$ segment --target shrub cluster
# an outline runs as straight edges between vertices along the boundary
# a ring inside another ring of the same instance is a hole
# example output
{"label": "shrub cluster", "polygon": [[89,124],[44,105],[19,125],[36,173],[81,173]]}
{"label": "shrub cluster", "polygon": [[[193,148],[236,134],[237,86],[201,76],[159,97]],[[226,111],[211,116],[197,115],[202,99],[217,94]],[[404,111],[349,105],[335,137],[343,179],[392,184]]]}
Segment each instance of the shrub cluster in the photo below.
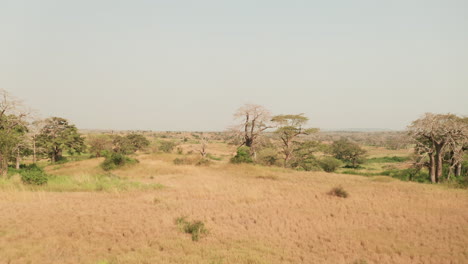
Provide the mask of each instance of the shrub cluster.
{"label": "shrub cluster", "polygon": [[104,161],[101,165],[102,168],[107,171],[112,170],[125,165],[138,163],[138,160],[130,158],[120,153],[112,153],[108,155],[107,155],[105,160]]}
{"label": "shrub cluster", "polygon": [[339,197],[343,198],[347,198],[349,195],[347,191],[345,191],[343,187],[339,186],[333,188],[327,193],[330,195]]}
{"label": "shrub cluster", "polygon": [[48,177],[46,173],[41,168],[34,164],[32,164],[32,165],[24,167],[25,168],[19,170],[18,173],[20,174],[22,182],[25,184],[36,185],[43,185],[47,183],[48,181]]}
{"label": "shrub cluster", "polygon": [[252,163],[253,161],[250,152],[250,148],[245,146],[242,146],[237,149],[237,155],[232,158],[231,159],[231,163],[236,163],[234,164],[243,163]]}
{"label": "shrub cluster", "polygon": [[319,164],[322,169],[327,172],[333,172],[341,166],[342,166],[342,162],[339,160],[333,157],[324,157],[320,159]]}
{"label": "shrub cluster", "polygon": [[204,223],[201,221],[192,221],[190,222],[186,220],[186,217],[180,217],[176,219],[176,223],[181,230],[188,234],[191,234],[192,238],[192,241],[197,241],[202,237],[200,236],[204,235],[208,233],[208,231],[205,227]]}

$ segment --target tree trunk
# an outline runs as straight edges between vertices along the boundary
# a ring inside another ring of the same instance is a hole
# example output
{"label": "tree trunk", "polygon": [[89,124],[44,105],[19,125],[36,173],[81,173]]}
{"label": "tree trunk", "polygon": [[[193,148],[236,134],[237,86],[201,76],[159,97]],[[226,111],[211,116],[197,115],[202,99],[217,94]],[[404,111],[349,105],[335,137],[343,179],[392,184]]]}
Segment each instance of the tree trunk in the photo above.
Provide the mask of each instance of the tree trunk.
{"label": "tree trunk", "polygon": [[245,140],[245,145],[250,148],[252,147],[253,143],[253,138],[249,137],[246,137]]}
{"label": "tree trunk", "polygon": [[2,177],[6,176],[6,174],[7,170],[5,170],[3,161],[4,159],[2,155],[0,155],[0,177]]}
{"label": "tree trunk", "polygon": [[444,144],[440,143],[442,144],[437,144],[436,147],[435,159],[436,163],[435,165],[436,169],[435,178],[436,182],[438,183],[442,177],[443,168],[442,149],[444,145]]}
{"label": "tree trunk", "polygon": [[1,177],[6,177],[8,172],[8,161],[5,157],[1,157],[0,160],[1,158],[0,167],[0,173]]}
{"label": "tree trunk", "polygon": [[429,173],[431,180],[432,183],[436,183],[436,177],[435,172],[436,174],[435,163],[435,159],[433,154],[431,153],[429,153],[429,163],[428,170],[429,168]]}
{"label": "tree trunk", "polygon": [[20,156],[20,152],[19,148],[17,148],[16,163],[16,169],[19,170],[20,168],[20,161],[21,157]]}
{"label": "tree trunk", "polygon": [[462,165],[462,164],[463,163],[459,162],[456,167],[455,176],[459,177],[460,175],[461,177]]}
{"label": "tree trunk", "polygon": [[33,163],[35,164],[37,162],[36,153],[36,142],[34,138],[33,141]]}

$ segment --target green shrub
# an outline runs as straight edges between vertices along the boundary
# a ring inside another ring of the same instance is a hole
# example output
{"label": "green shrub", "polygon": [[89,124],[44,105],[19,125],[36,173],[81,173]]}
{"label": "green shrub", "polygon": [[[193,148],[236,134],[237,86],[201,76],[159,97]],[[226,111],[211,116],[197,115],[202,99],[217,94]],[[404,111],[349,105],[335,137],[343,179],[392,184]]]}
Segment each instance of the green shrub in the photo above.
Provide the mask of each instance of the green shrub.
{"label": "green shrub", "polygon": [[236,163],[234,164],[243,163],[252,163],[253,161],[250,154],[250,148],[245,146],[242,146],[237,149],[237,155],[232,158],[231,159],[231,163]]}
{"label": "green shrub", "polygon": [[322,169],[327,172],[332,172],[337,171],[335,170],[341,166],[342,166],[342,162],[339,160],[333,157],[324,157],[320,159],[319,164]]}
{"label": "green shrub", "polygon": [[208,230],[205,228],[205,224],[201,221],[194,221],[190,222],[186,220],[186,217],[180,217],[176,219],[176,223],[181,230],[188,234],[191,234],[192,238],[192,241],[198,241],[201,237],[203,235],[207,234]]}
{"label": "green shrub", "polygon": [[343,198],[347,198],[349,195],[344,189],[343,187],[339,186],[333,188],[327,193],[330,195],[339,197]]}
{"label": "green shrub", "polygon": [[384,156],[386,157],[371,158],[366,161],[368,163],[397,163],[404,162],[410,160],[410,158],[409,157],[405,157],[393,156],[394,157]]}
{"label": "green shrub", "polygon": [[24,169],[20,169],[19,172],[22,182],[26,184],[35,185],[43,185],[47,183],[48,181],[48,177],[46,173],[40,168],[35,165],[28,167]]}
{"label": "green shrub", "polygon": [[138,163],[138,160],[130,158],[120,153],[113,153],[107,156],[103,163],[101,163],[101,167],[106,171],[115,169],[121,167],[125,165]]}

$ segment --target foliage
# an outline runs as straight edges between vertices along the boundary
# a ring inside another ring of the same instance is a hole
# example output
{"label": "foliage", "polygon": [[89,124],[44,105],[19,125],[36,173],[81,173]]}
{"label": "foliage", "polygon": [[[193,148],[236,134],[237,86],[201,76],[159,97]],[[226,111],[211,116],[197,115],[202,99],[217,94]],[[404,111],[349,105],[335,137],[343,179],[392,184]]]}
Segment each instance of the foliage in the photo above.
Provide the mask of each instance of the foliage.
{"label": "foliage", "polygon": [[301,170],[310,171],[316,171],[321,169],[317,160],[313,153],[317,152],[320,148],[321,144],[316,141],[306,141],[302,142],[295,142],[294,147],[293,155],[290,163],[291,167]]}
{"label": "foliage", "polygon": [[256,162],[263,165],[270,166],[276,165],[278,163],[279,159],[277,150],[273,148],[266,148],[259,150],[257,153]]}
{"label": "foliage", "polygon": [[53,117],[45,120],[45,124],[37,138],[37,145],[45,150],[48,156],[52,162],[56,162],[63,158],[63,151],[66,150],[71,154],[81,153],[85,151],[85,147],[84,140],[78,132],[78,130],[75,125],[69,124],[69,122],[65,119],[57,117]]}
{"label": "foliage", "polygon": [[175,142],[171,141],[160,141],[159,144],[159,150],[165,153],[171,153],[174,149],[177,144]]}
{"label": "foliage", "polygon": [[342,166],[342,162],[339,160],[333,157],[325,156],[326,157],[322,157],[319,161],[319,164],[322,169],[327,172],[333,172],[337,169]]}
{"label": "foliage", "polygon": [[[412,122],[408,129],[408,133],[415,144],[415,154],[419,158],[415,165],[428,167],[430,178],[432,183],[437,183],[443,180],[444,175],[448,179],[452,176],[460,176],[462,167],[463,156],[468,147],[468,117],[461,117],[451,114],[438,114],[426,113],[423,117]],[[443,167],[448,164],[449,169],[444,174]]]}
{"label": "foliage", "polygon": [[87,142],[90,147],[89,150],[91,154],[95,157],[99,157],[107,155],[106,154],[106,152],[108,152],[112,151],[112,140],[109,136],[105,135],[99,135],[97,136],[90,136],[87,138]]}
{"label": "foliage", "polygon": [[205,224],[201,221],[192,221],[190,222],[186,220],[186,217],[179,217],[175,221],[179,228],[180,229],[184,232],[188,234],[191,234],[192,240],[193,241],[198,241],[201,237],[202,236],[208,234],[208,230],[206,229]]}
{"label": "foliage", "polygon": [[333,188],[327,193],[330,195],[339,197],[343,198],[347,198],[349,195],[347,191],[341,186],[338,186]]}
{"label": "foliage", "polygon": [[234,164],[243,163],[252,163],[253,161],[250,152],[250,148],[246,146],[242,146],[237,149],[237,154],[232,158],[231,159],[231,163],[236,163]]}
{"label": "foliage", "polygon": [[17,156],[18,152],[24,152],[25,148],[23,146],[24,141],[24,137],[27,132],[27,128],[25,123],[17,116],[11,115],[6,115],[2,114],[0,117],[0,159],[1,163],[0,166],[0,170],[1,174],[6,174],[8,166],[8,161],[13,159]]}
{"label": "foliage", "polygon": [[358,144],[351,142],[346,139],[341,139],[334,142],[331,146],[330,150],[334,157],[338,159],[348,163],[351,167],[356,168],[360,164],[364,163],[366,151],[359,146]]}
{"label": "foliage", "polygon": [[20,174],[22,182],[26,184],[35,185],[42,185],[47,183],[48,181],[48,175],[40,168],[33,164],[33,165],[25,167],[25,168],[19,170],[18,173]]}
{"label": "foliage", "polygon": [[366,163],[398,163],[408,161],[411,159],[408,157],[402,157],[396,156],[388,157],[390,156],[386,156],[384,157],[379,157],[367,159]]}
{"label": "foliage", "polygon": [[133,133],[125,136],[129,141],[132,146],[133,146],[133,150],[136,151],[141,150],[150,145],[150,141],[144,136],[140,134],[137,134]]}
{"label": "foliage", "polygon": [[102,168],[107,171],[115,169],[121,167],[125,165],[138,163],[138,160],[130,158],[120,153],[111,153],[110,155],[106,156],[106,159],[101,164],[101,168]]}
{"label": "foliage", "polygon": [[277,123],[278,127],[275,133],[280,137],[282,145],[281,144],[282,152],[284,155],[284,166],[287,167],[293,155],[294,150],[294,140],[297,136],[302,135],[307,135],[313,133],[318,132],[318,129],[314,128],[306,129],[302,127],[307,123],[308,120],[309,119],[302,114],[296,115],[277,115],[272,118],[272,122]]}

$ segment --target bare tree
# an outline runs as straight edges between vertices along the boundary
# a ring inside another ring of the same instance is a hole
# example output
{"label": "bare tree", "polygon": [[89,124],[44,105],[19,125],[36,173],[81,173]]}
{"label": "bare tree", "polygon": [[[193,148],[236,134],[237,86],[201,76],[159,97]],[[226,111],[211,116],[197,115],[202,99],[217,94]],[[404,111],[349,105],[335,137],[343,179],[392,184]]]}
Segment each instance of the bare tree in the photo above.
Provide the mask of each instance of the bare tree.
{"label": "bare tree", "polygon": [[462,121],[464,119],[452,114],[438,114],[426,113],[423,117],[412,122],[408,129],[409,134],[416,144],[415,148],[415,152],[422,157],[419,162],[423,162],[428,167],[431,180],[434,183],[439,182],[442,176],[443,168],[443,158],[445,152],[451,150],[458,153],[456,156],[459,156],[459,147],[464,145],[468,136],[468,128],[467,123]]}
{"label": "bare tree", "polygon": [[206,136],[202,135],[200,139],[201,146],[199,150],[200,154],[201,154],[202,158],[205,158],[207,154],[206,148],[207,149],[208,138]]}
{"label": "bare tree", "polygon": [[237,110],[233,117],[237,120],[240,120],[240,124],[233,126],[231,130],[235,132],[238,136],[242,138],[242,142],[241,146],[246,145],[244,146],[250,147],[253,153],[256,141],[256,140],[261,134],[263,132],[269,128],[272,128],[269,123],[271,118],[271,114],[269,110],[268,110],[262,106],[254,104],[245,104]]}

